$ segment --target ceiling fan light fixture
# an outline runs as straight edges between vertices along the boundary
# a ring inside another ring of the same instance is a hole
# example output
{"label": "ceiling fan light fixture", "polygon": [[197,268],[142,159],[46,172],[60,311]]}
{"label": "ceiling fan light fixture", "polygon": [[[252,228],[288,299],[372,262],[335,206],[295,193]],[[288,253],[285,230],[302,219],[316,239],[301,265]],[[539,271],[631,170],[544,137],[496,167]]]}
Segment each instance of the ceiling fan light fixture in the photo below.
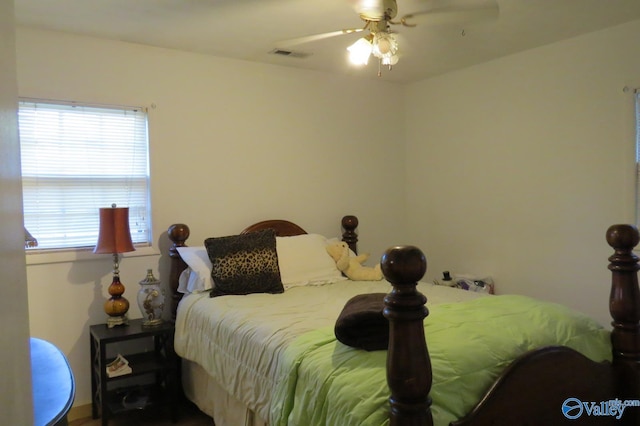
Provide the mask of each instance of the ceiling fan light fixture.
{"label": "ceiling fan light fixture", "polygon": [[381,59],[382,63],[382,65],[392,66],[397,64],[399,59],[398,55],[394,55],[387,58],[383,58]]}
{"label": "ceiling fan light fixture", "polygon": [[374,34],[373,41],[373,45],[372,52],[375,57],[382,59],[386,59],[390,58],[396,54],[398,50],[398,43],[396,38],[394,34],[387,32],[378,32]]}
{"label": "ceiling fan light fixture", "polygon": [[357,65],[365,65],[367,64],[373,48],[371,39],[372,39],[371,35],[367,36],[359,39],[353,44],[346,49],[349,51],[349,59],[352,64]]}

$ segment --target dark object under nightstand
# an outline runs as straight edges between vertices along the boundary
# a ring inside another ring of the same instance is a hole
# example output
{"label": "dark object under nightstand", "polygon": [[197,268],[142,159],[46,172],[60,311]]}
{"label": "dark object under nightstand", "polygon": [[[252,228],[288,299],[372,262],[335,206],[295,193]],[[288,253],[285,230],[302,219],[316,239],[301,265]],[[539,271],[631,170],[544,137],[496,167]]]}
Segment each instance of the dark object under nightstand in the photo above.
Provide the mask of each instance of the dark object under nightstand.
{"label": "dark object under nightstand", "polygon": [[[109,417],[124,412],[152,407],[160,408],[165,405],[169,406],[172,420],[176,420],[177,414],[175,409],[179,386],[177,382],[178,374],[178,359],[173,349],[174,326],[173,322],[165,322],[155,326],[142,326],[142,319],[130,320],[128,325],[109,328],[104,324],[90,326],[92,402],[92,418],[102,417],[102,425],[107,426]],[[125,375],[111,378],[107,376],[106,367],[117,355],[107,353],[107,345],[126,341],[139,340],[144,343],[143,338],[153,343],[153,348],[147,351],[135,351],[121,354],[129,361],[132,372]]]}

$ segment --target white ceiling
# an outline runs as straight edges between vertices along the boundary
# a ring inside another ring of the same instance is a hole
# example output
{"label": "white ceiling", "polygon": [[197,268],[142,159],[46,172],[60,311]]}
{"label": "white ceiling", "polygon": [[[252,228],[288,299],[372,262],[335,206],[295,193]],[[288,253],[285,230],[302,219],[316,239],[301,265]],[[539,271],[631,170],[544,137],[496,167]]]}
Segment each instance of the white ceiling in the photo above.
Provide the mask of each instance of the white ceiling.
{"label": "white ceiling", "polygon": [[[303,58],[270,54],[279,41],[348,28],[361,28],[363,23],[353,8],[352,0],[14,0],[17,25],[63,31],[238,59],[377,78],[378,63],[372,60],[365,69],[348,65],[346,47],[359,38],[357,33],[286,47],[293,51],[309,54]],[[382,79],[399,82],[411,82],[499,57],[633,20],[640,19],[640,0],[497,0],[500,8],[499,18],[462,25],[458,24],[436,25],[426,23],[415,28],[393,27],[400,36],[401,59],[391,72],[383,68]],[[437,2],[459,2],[472,3],[478,0],[398,0],[398,16],[425,9]]]}

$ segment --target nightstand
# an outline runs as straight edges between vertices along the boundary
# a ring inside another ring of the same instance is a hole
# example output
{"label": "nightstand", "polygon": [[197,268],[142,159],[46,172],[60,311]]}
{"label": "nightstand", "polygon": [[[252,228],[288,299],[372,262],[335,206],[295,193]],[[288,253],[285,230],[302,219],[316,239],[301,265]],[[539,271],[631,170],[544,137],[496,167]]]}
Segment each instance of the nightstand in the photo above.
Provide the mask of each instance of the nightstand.
{"label": "nightstand", "polygon": [[[178,372],[178,360],[173,348],[174,326],[173,322],[166,322],[153,326],[142,326],[142,319],[130,320],[128,325],[109,328],[104,324],[90,326],[92,405],[92,415],[94,419],[102,416],[102,425],[106,426],[110,417],[124,412],[155,407],[159,409],[166,405],[170,409],[172,420],[176,420],[176,404],[179,393]],[[132,372],[123,376],[107,377],[106,366],[117,357],[107,346],[117,343],[119,351],[121,346],[136,347],[120,353],[129,361]]]}

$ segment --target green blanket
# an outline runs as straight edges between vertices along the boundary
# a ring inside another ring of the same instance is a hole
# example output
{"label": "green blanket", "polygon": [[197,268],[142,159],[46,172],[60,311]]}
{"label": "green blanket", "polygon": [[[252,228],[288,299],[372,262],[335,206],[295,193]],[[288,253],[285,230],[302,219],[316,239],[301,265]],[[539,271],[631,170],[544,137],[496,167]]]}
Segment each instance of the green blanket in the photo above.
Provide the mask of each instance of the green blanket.
{"label": "green blanket", "polygon": [[[460,303],[438,305],[430,308],[430,314],[425,320],[425,333],[433,370],[433,383],[430,395],[433,401],[432,410],[435,426],[445,425],[469,412],[505,367],[524,352],[548,345],[564,345],[576,350],[593,360],[600,361],[611,358],[610,334],[593,320],[560,305],[543,302],[520,296],[491,296]],[[354,426],[367,425],[377,426],[388,424],[388,398],[390,393],[386,381],[386,351],[367,352],[346,346],[336,340],[332,326],[311,332],[298,338],[287,350],[284,362],[288,364],[289,374],[279,382],[271,408],[270,424],[274,426],[285,425],[311,426],[316,425]]]}

